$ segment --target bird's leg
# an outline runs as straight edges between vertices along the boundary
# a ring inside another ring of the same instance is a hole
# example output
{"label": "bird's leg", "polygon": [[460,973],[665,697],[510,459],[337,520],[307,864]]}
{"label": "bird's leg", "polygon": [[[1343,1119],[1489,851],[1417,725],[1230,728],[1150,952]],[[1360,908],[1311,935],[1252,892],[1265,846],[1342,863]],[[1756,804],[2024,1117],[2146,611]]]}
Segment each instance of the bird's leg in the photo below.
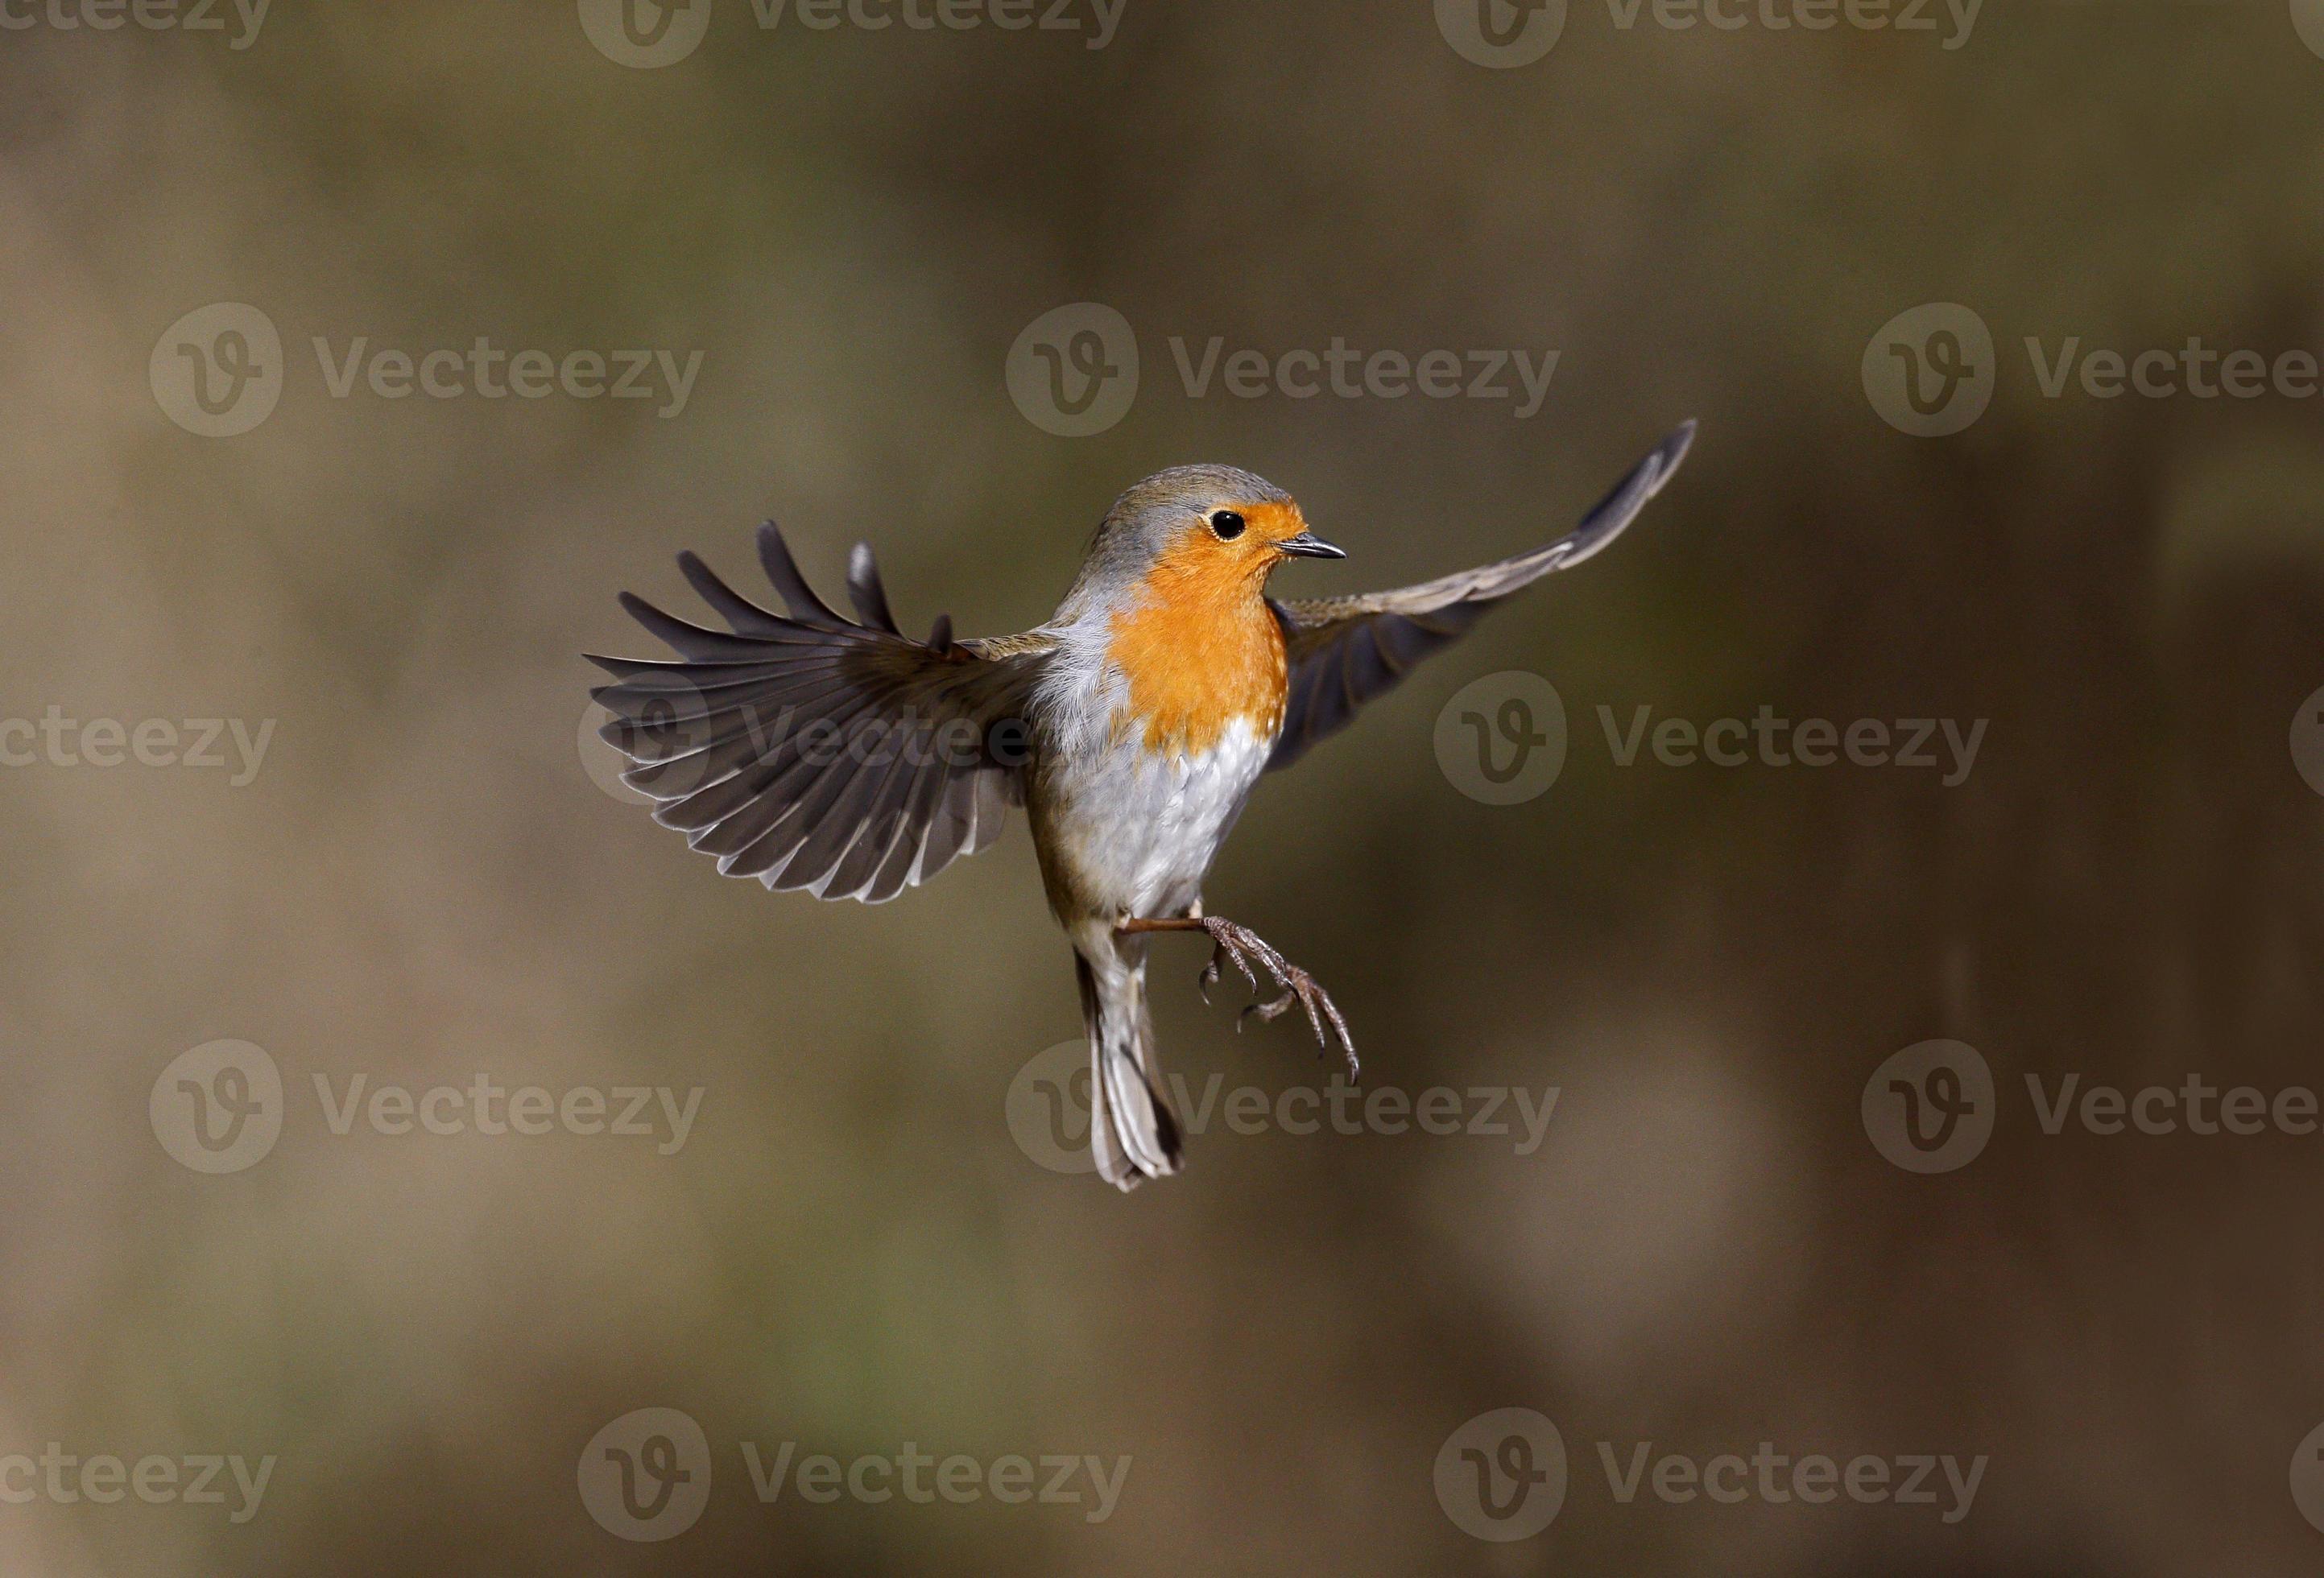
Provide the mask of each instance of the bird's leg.
{"label": "bird's leg", "polygon": [[1185,918],[1125,920],[1115,927],[1118,933],[1132,935],[1168,932],[1203,932],[1215,944],[1213,956],[1198,976],[1198,987],[1208,1002],[1209,988],[1220,981],[1222,964],[1231,964],[1259,990],[1258,970],[1263,969],[1284,993],[1272,1001],[1250,1004],[1243,1011],[1243,1020],[1254,1014],[1269,1022],[1296,1004],[1305,1010],[1322,1052],[1329,1050],[1335,1036],[1347,1062],[1351,1083],[1359,1076],[1360,1067],[1345,1020],[1324,990],[1308,973],[1291,964],[1253,931],[1222,918],[1203,916],[1198,911]]}

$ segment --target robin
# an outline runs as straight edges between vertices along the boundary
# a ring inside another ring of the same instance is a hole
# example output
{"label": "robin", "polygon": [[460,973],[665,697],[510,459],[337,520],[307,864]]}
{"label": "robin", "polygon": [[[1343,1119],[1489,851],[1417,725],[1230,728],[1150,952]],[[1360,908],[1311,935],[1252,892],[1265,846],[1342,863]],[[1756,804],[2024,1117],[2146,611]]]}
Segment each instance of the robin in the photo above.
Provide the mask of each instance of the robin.
{"label": "robin", "polygon": [[1347,557],[1311,531],[1293,497],[1253,474],[1218,465],[1167,469],[1129,488],[1104,516],[1073,587],[1048,623],[1022,635],[955,641],[945,617],[924,641],[901,633],[867,545],[853,549],[846,582],[855,620],[836,614],[809,587],[772,522],[759,530],[759,557],[787,612],[777,614],[739,595],[692,552],[679,556],[681,572],[729,629],[698,627],[625,593],[621,603],[678,661],[593,658],[615,681],[591,693],[613,715],[603,734],[634,762],[624,780],[658,801],[654,817],[717,859],[721,873],[826,899],[884,902],[996,839],[1008,806],[1025,807],[1051,909],[1073,946],[1092,1059],[1092,1141],[1100,1174],[1124,1190],[1181,1168],[1181,1130],[1161,1085],[1145,992],[1147,953],[1155,934],[1203,932],[1214,949],[1199,979],[1205,994],[1230,964],[1259,991],[1262,973],[1281,993],[1244,1011],[1271,1020],[1297,1005],[1327,1053],[1335,1041],[1354,1077],[1358,1062],[1344,1018],[1315,980],[1246,927],[1203,912],[1202,882],[1259,778],[1291,763],[1512,592],[1604,549],[1674,474],[1694,435],[1688,422],[1648,455],[1566,538],[1552,545],[1411,587],[1366,595],[1286,603],[1266,595],[1270,572],[1288,559]]}

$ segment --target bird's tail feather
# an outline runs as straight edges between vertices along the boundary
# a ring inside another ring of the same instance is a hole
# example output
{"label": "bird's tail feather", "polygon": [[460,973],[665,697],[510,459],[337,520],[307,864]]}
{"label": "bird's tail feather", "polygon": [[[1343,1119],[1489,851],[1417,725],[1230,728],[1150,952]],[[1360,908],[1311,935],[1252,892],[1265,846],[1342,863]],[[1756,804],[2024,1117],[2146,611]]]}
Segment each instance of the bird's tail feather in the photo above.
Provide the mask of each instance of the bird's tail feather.
{"label": "bird's tail feather", "polygon": [[1151,1023],[1144,997],[1144,959],[1130,960],[1117,953],[1096,962],[1076,952],[1077,973],[1092,1056],[1091,1140],[1101,1177],[1127,1192],[1146,1178],[1175,1175],[1182,1166],[1180,1124],[1159,1082]]}

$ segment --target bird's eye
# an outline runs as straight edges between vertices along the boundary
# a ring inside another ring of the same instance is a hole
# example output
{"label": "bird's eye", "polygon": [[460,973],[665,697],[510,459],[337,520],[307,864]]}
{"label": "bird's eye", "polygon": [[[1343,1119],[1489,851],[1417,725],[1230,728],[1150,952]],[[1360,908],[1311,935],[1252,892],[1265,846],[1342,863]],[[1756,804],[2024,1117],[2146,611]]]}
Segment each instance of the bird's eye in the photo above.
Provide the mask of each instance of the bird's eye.
{"label": "bird's eye", "polygon": [[1231,540],[1240,536],[1245,531],[1247,522],[1242,515],[1234,512],[1222,510],[1210,516],[1210,524],[1216,536],[1222,540]]}

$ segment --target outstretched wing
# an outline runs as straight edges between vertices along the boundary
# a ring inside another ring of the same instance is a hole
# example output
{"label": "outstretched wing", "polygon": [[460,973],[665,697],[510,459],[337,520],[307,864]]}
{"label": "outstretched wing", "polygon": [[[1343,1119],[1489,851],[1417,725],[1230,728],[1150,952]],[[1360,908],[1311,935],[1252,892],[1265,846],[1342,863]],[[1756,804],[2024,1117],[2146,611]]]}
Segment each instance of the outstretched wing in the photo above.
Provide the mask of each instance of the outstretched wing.
{"label": "outstretched wing", "polygon": [[861,623],[838,615],[808,587],[774,524],[759,531],[759,556],[788,614],[778,615],[736,593],[693,553],[679,556],[681,571],[731,631],[691,625],[625,592],[622,606],[679,655],[677,662],[591,657],[615,679],[591,695],[614,715],[600,733],[633,761],[623,781],[658,800],[656,821],[687,832],[691,846],[717,856],[722,874],[759,879],[770,890],[805,890],[821,898],[883,902],[998,837],[1007,804],[1022,804],[1026,704],[1052,641],[1041,634],[955,642],[944,618],[927,642],[899,633],[868,547],[858,545],[850,561],[847,590]]}
{"label": "outstretched wing", "polygon": [[1466,633],[1496,603],[1542,577],[1577,565],[1601,550],[1624,531],[1677,469],[1693,438],[1695,423],[1683,424],[1637,466],[1570,536],[1552,545],[1416,586],[1356,597],[1272,603],[1285,631],[1290,670],[1286,725],[1268,765],[1271,771],[1289,765],[1322,739],[1343,727],[1362,705],[1393,687],[1423,659]]}

